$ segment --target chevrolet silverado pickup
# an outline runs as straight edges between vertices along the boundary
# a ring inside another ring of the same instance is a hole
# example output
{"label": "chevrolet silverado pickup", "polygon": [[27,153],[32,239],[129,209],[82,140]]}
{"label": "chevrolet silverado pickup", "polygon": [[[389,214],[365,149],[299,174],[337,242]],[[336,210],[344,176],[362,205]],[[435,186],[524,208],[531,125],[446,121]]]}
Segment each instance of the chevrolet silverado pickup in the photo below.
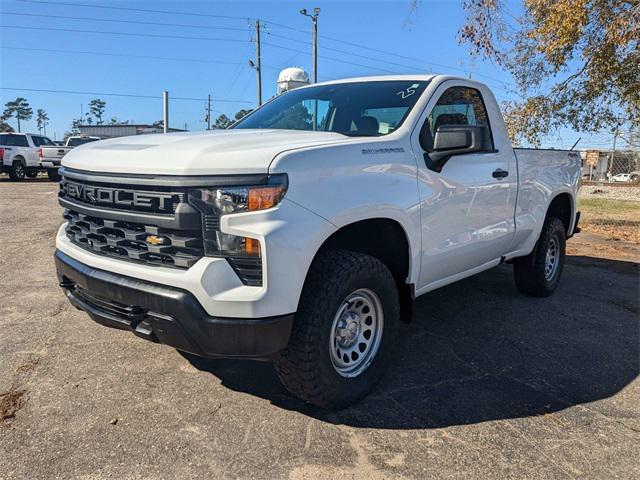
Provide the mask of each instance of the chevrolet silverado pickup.
{"label": "chevrolet silverado pickup", "polygon": [[61,164],[61,159],[72,149],[83,144],[92,142],[99,141],[100,137],[81,135],[68,136],[64,146],[59,146],[54,144],[43,146],[38,149],[38,154],[40,161],[40,165],[47,173],[50,180],[55,181],[60,181],[59,169]]}
{"label": "chevrolet silverado pickup", "polygon": [[40,135],[25,133],[0,133],[0,171],[9,175],[10,179],[14,181],[22,181],[26,177],[31,178],[35,178],[41,169],[38,157],[38,149],[42,146],[55,145],[48,137]]}
{"label": "chevrolet silverado pickup", "polygon": [[414,298],[500,264],[512,263],[517,289],[534,297],[548,297],[558,287],[565,260],[565,240],[577,231],[581,160],[575,151],[513,149],[494,95],[484,84],[454,76],[408,75],[339,80],[298,88],[276,97],[226,130],[152,135],[112,139],[74,149],[63,160],[59,198],[66,220],[57,234],[55,258],[59,281],[70,302],[100,324],[130,331],[139,337],[203,357],[247,358],[272,361],[283,384],[298,398],[333,410],[356,402],[370,391],[391,359],[400,321],[410,321]]}

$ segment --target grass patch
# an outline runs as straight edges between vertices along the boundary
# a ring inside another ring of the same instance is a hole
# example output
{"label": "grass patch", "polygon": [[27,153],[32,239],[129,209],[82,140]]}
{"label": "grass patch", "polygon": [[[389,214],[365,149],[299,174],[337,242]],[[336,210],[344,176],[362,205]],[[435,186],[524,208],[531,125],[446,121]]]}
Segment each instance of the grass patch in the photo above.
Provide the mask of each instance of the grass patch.
{"label": "grass patch", "polygon": [[581,210],[597,213],[616,213],[623,214],[636,212],[636,213],[640,214],[640,201],[606,199],[588,198],[586,199],[581,199],[580,204]]}
{"label": "grass patch", "polygon": [[599,198],[589,198],[581,200],[580,204],[581,216],[580,226],[585,230],[615,240],[625,241],[640,244],[640,202],[636,201]]}

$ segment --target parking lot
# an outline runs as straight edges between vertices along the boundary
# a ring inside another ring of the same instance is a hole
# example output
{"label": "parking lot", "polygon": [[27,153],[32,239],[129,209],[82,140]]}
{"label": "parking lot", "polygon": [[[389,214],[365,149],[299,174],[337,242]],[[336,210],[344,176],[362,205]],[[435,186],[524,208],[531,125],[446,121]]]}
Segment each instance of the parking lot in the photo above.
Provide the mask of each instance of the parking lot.
{"label": "parking lot", "polygon": [[517,293],[508,264],[419,298],[413,323],[402,326],[396,361],[389,367],[383,381],[366,400],[346,410],[332,413],[303,405],[281,388],[270,364],[233,361],[204,361],[140,339],[128,333],[99,326],[68,304],[57,284],[52,258],[55,233],[63,218],[56,201],[57,185],[42,179],[15,184],[0,178],[0,275],[3,292],[0,308],[0,479],[29,478],[281,478],[304,479],[329,478],[640,478],[639,284],[640,247],[635,243],[610,240],[587,231],[568,242],[569,256],[560,288],[550,299],[531,299]]}

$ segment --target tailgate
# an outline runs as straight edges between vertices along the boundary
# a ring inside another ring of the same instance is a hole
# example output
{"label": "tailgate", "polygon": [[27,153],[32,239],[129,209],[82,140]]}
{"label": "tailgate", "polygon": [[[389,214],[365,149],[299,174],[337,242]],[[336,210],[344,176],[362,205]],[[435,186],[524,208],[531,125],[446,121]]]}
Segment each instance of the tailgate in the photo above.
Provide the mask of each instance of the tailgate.
{"label": "tailgate", "polygon": [[65,147],[42,147],[42,154],[43,158],[52,159],[61,159],[71,148]]}

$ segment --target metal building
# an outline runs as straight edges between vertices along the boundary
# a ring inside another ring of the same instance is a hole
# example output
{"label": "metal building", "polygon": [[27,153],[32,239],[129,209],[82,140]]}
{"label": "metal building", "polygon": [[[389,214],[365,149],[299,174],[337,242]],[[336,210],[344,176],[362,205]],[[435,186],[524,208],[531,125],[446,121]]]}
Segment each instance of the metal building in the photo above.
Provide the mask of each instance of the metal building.
{"label": "metal building", "polygon": [[[111,125],[82,125],[78,126],[80,135],[96,136],[104,139],[145,134],[159,133],[163,133],[162,125],[157,126],[145,124],[115,124]],[[169,128],[169,132],[184,132],[185,130]]]}

